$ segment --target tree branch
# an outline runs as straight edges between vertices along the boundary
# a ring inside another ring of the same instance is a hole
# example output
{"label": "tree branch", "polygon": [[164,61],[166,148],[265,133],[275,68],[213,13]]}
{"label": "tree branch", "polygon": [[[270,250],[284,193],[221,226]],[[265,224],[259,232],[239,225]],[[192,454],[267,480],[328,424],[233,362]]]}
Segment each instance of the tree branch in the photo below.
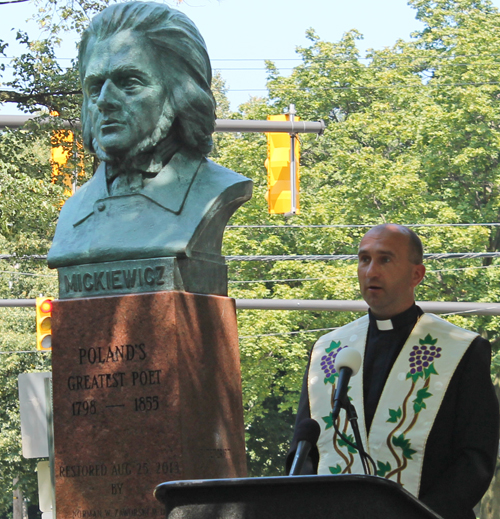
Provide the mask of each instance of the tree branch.
{"label": "tree branch", "polygon": [[16,3],[19,3],[28,1],[30,0],[10,0],[8,1],[0,1],[0,5]]}
{"label": "tree branch", "polygon": [[51,98],[57,97],[78,95],[82,94],[82,90],[64,91],[60,91],[43,93],[25,94],[13,91],[4,90],[0,90],[0,103],[24,103],[28,101],[32,101],[38,104],[46,105],[51,104]]}

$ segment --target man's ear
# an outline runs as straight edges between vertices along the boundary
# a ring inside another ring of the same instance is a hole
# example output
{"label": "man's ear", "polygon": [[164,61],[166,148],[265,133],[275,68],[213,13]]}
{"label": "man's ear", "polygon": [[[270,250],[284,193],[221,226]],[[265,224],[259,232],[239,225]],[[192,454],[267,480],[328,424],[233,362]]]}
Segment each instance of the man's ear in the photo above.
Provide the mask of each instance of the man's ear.
{"label": "man's ear", "polygon": [[423,279],[425,275],[426,269],[424,265],[422,264],[418,264],[420,265],[414,265],[413,272],[413,287],[415,287],[420,284]]}

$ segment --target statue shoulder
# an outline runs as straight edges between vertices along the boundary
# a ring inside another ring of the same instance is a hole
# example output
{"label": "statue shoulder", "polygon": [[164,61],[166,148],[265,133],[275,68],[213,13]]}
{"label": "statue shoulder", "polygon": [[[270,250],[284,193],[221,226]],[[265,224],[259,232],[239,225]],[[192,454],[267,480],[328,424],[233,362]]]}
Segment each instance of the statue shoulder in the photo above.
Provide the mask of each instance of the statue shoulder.
{"label": "statue shoulder", "polygon": [[65,217],[69,216],[72,223],[75,223],[84,218],[93,211],[93,205],[96,200],[107,197],[105,174],[105,165],[101,164],[98,168],[93,177],[76,190],[74,194],[66,201],[61,211],[61,215]]}
{"label": "statue shoulder", "polygon": [[88,196],[93,192],[97,196],[103,195],[102,189],[105,185],[105,166],[102,162],[92,177],[86,182],[82,186],[78,187],[73,195],[68,199],[66,203],[70,202],[74,203]]}
{"label": "statue shoulder", "polygon": [[227,184],[228,186],[239,183],[244,184],[253,185],[253,181],[250,179],[242,175],[220,165],[205,157],[201,165],[200,173],[203,175],[209,175],[212,181],[222,184]]}

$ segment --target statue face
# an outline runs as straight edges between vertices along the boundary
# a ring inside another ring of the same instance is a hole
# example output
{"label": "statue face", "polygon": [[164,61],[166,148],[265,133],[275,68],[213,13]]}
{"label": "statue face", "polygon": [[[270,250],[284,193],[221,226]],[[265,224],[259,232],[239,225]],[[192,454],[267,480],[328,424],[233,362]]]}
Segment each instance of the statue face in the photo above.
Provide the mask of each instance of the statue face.
{"label": "statue face", "polygon": [[158,61],[150,43],[143,37],[131,31],[123,31],[105,40],[96,42],[90,50],[83,85],[87,98],[87,105],[93,136],[100,148],[107,154],[115,157],[129,153],[152,135],[157,126],[167,99],[166,88]]}

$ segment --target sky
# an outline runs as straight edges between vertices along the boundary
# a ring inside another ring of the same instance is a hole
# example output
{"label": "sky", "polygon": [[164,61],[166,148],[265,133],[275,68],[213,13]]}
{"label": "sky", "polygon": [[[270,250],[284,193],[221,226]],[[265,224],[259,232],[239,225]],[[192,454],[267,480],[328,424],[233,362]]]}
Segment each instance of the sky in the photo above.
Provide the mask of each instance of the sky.
{"label": "sky", "polygon": [[[405,0],[307,0],[184,0],[181,4],[166,2],[171,6],[181,10],[194,21],[206,41],[213,68],[220,71],[226,82],[232,110],[252,96],[266,95],[265,86],[266,77],[264,60],[272,59],[283,75],[289,73],[291,68],[299,63],[295,50],[297,46],[306,46],[310,43],[305,36],[307,28],[313,28],[322,40],[338,41],[344,33],[352,29],[358,30],[365,38],[358,43],[362,56],[368,48],[380,49],[392,45],[399,39],[409,39],[411,32],[421,29],[422,25],[415,17],[415,10],[410,7]],[[0,39],[10,43],[7,55],[15,55],[19,50],[14,44],[15,32],[10,29],[20,27],[29,32],[32,39],[41,33],[35,24],[25,22],[35,9],[32,1],[23,3],[0,5]],[[76,55],[74,37],[67,37],[57,54],[63,64]],[[0,115],[20,114],[14,105],[0,106]],[[500,0],[493,0],[493,4],[500,8]]]}

